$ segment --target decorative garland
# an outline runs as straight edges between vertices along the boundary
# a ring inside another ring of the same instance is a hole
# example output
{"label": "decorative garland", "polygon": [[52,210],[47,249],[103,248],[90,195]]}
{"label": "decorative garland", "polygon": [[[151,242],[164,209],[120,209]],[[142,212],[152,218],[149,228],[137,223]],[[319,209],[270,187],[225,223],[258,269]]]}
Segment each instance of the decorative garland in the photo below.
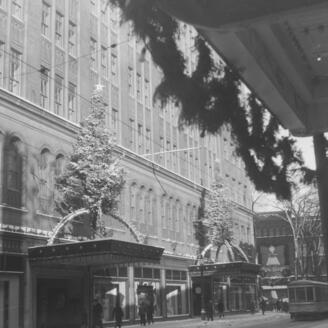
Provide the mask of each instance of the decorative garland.
{"label": "decorative garland", "polygon": [[162,102],[173,101],[179,104],[181,109],[180,116],[180,125],[197,125],[203,137],[206,133],[217,134],[222,125],[229,125],[236,145],[236,153],[244,161],[247,174],[258,190],[268,193],[275,193],[279,199],[290,199],[291,195],[292,183],[289,178],[290,168],[302,168],[303,162],[300,152],[295,145],[295,140],[288,136],[282,136],[279,121],[268,112],[254,95],[250,95],[244,104],[240,99],[241,94],[240,90],[241,82],[236,71],[225,65],[221,65],[215,62],[212,55],[213,51],[202,37],[198,34],[195,44],[195,49],[198,53],[198,62],[195,70],[190,76],[185,73],[186,63],[184,55],[179,49],[177,41],[178,41],[180,25],[176,20],[159,9],[155,0],[110,0],[112,4],[119,6],[123,12],[125,21],[131,21],[137,36],[144,40],[146,49],[150,51],[153,61],[163,71],[163,77],[155,92],[154,97]]}

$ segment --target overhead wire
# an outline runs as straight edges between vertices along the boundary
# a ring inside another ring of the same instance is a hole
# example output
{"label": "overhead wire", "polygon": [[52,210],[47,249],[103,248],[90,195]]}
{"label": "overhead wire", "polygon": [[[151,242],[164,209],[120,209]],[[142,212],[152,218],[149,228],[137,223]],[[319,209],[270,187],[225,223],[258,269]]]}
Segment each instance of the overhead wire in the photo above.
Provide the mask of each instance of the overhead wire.
{"label": "overhead wire", "polygon": [[[151,140],[153,144],[160,147],[161,150],[162,146],[162,145],[157,142],[152,138],[148,138],[148,136],[146,136],[144,132],[140,132],[134,127],[125,122],[118,118],[118,121],[123,125],[134,131],[134,132],[139,134],[145,138],[147,138]],[[177,157],[184,162],[185,162],[189,165],[190,165],[195,169],[199,170],[202,174],[207,174],[203,168],[197,166],[190,161],[178,155]],[[75,95],[87,103],[91,105],[92,105],[92,102],[87,98],[76,92],[75,91]],[[39,68],[36,67],[20,58],[18,60],[22,63],[26,65],[39,72]],[[12,54],[4,49],[2,49],[3,52],[10,56],[12,55]],[[56,79],[48,75],[47,77],[52,80],[56,82]],[[70,91],[69,87],[62,85],[63,88],[66,89]],[[157,165],[161,165],[152,160],[150,161],[153,162]],[[145,158],[139,154],[138,154],[137,155],[139,156]],[[155,178],[158,179],[158,177]]]}

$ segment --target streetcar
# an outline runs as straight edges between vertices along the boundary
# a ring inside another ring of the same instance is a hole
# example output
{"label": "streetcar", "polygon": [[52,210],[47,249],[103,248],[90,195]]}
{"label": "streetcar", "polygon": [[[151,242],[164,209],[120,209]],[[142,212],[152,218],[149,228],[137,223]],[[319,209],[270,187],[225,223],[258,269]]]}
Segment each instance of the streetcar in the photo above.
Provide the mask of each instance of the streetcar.
{"label": "streetcar", "polygon": [[298,280],[292,282],[288,284],[289,310],[291,318],[298,319],[313,317],[323,317],[328,315],[328,283],[318,281],[304,280]]}

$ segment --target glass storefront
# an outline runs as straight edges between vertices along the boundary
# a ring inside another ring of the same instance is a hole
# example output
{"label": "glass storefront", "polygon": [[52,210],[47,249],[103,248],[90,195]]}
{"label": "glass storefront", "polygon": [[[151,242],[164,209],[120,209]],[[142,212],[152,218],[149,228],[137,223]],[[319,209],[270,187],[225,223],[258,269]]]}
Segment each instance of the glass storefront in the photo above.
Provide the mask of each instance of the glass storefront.
{"label": "glass storefront", "polygon": [[123,311],[124,315],[123,319],[128,319],[129,315],[127,308],[128,302],[127,280],[119,281],[110,277],[94,277],[94,298],[101,304],[103,312],[103,322],[114,321],[113,313],[114,307],[118,304],[120,305]]}
{"label": "glass storefront", "polygon": [[189,312],[188,299],[188,294],[187,283],[186,279],[187,275],[185,271],[171,270],[166,270],[166,281],[165,290],[166,302],[167,316],[170,316],[186,314]]}

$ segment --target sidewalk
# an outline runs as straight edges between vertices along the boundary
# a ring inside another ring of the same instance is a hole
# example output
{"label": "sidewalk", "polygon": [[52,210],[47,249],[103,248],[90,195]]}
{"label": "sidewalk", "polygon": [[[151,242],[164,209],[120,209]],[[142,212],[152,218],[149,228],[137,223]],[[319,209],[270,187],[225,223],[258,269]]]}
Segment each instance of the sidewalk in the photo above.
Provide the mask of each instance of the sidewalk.
{"label": "sidewalk", "polygon": [[244,314],[236,314],[230,315],[228,314],[222,319],[215,317],[213,321],[201,321],[200,317],[193,318],[187,319],[177,320],[157,321],[152,325],[140,326],[140,324],[126,325],[126,327],[136,328],[137,327],[143,327],[166,328],[191,328],[214,327],[218,327],[219,322],[221,327],[229,326],[229,322],[244,321],[264,321],[269,320],[273,318],[281,318],[290,316],[288,313],[280,313],[268,311],[263,316],[260,312],[253,314],[248,313]]}

